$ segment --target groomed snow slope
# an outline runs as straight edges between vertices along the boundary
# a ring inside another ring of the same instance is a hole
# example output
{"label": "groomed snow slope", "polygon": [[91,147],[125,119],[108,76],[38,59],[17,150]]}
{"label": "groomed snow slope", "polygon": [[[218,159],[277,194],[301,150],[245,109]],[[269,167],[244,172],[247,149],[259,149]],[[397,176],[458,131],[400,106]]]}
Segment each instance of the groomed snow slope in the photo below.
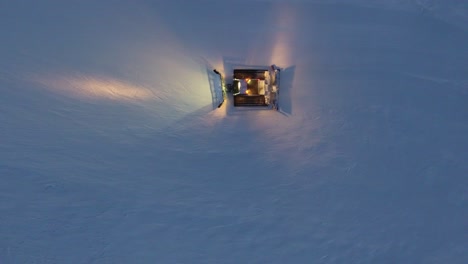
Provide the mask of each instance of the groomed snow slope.
{"label": "groomed snow slope", "polygon": [[[0,4],[0,29],[2,33],[0,79],[0,263],[468,263],[466,230],[468,174],[468,36],[467,31],[418,10],[335,3],[282,2],[155,2],[96,1],[90,3],[55,1],[17,1]],[[283,68],[281,102],[282,112],[235,109],[228,104],[217,110],[213,105],[209,81],[213,67],[228,73],[235,65],[268,65],[274,63]]]}

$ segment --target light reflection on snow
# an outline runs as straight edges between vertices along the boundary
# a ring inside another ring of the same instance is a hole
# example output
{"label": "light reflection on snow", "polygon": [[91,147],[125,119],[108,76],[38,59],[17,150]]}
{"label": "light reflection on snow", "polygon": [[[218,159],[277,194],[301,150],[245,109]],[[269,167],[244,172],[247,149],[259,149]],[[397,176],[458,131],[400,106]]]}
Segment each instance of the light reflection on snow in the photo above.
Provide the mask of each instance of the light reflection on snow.
{"label": "light reflection on snow", "polygon": [[270,64],[274,64],[283,66],[283,67],[287,66],[292,65],[293,59],[293,46],[290,42],[295,39],[295,35],[294,30],[297,25],[295,18],[296,16],[294,8],[290,6],[277,4],[273,11],[280,16],[274,22],[273,30],[277,30],[273,37],[272,43],[273,43],[272,51],[270,60]]}
{"label": "light reflection on snow", "polygon": [[34,81],[44,86],[51,91],[75,97],[87,99],[101,99],[123,101],[146,100],[154,99],[157,95],[150,88],[138,85],[132,84],[128,82],[109,77],[97,76],[76,75],[72,76],[63,76],[47,77],[33,78]]}

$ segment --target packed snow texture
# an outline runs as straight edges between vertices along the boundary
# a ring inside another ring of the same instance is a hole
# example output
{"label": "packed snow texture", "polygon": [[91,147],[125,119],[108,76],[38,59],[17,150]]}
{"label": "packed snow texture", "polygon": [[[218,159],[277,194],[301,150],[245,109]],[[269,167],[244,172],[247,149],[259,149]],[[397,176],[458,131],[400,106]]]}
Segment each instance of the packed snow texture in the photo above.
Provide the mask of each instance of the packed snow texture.
{"label": "packed snow texture", "polygon": [[[468,263],[467,221],[468,217],[468,56],[467,5],[465,1],[384,1],[299,1],[0,1],[0,165],[0,263],[459,263]],[[212,82],[215,67],[229,77],[236,66],[267,66],[274,63],[282,68],[280,111],[233,107],[229,101],[217,109]]]}

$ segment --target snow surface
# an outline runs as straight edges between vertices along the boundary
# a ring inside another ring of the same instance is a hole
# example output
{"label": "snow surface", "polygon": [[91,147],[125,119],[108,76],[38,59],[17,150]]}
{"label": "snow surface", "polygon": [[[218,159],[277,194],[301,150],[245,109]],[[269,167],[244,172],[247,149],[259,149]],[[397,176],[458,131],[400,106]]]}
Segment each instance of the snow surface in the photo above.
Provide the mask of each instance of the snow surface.
{"label": "snow surface", "polygon": [[[0,1],[0,180],[0,263],[468,263],[467,221],[468,217],[468,41],[466,1],[387,1],[380,5],[367,1],[183,1],[18,1]],[[237,65],[269,65],[273,63],[283,68],[281,83],[281,112],[234,108],[228,103],[217,109],[212,91],[213,67],[227,74]]]}

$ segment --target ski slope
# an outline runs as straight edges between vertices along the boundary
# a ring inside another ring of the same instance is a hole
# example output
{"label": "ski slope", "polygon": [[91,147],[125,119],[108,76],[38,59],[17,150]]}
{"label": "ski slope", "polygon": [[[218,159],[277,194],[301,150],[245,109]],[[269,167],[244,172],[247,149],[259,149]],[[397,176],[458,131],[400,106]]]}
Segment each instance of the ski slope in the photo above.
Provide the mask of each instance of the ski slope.
{"label": "ski slope", "polygon": [[[453,263],[467,263],[468,176],[468,51],[467,6],[460,1],[422,1],[398,0],[377,4],[372,1],[164,1],[39,1],[0,1],[0,29],[2,33],[0,75],[0,263]],[[214,67],[227,75],[237,65],[272,65],[282,66],[280,112],[231,107],[228,101],[219,110],[214,104],[209,82]]]}

